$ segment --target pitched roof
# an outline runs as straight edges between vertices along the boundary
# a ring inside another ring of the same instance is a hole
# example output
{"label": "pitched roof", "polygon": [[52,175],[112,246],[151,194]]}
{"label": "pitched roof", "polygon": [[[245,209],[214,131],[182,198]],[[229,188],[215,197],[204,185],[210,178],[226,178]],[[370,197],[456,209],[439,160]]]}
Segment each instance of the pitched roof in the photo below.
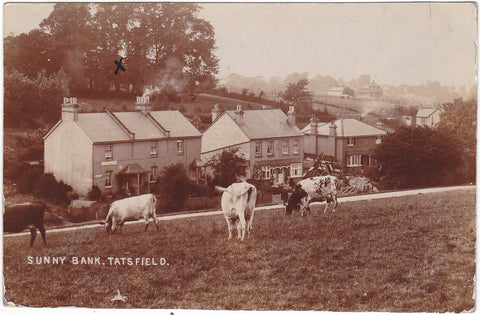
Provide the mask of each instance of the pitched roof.
{"label": "pitched roof", "polygon": [[[239,126],[249,139],[255,139],[280,137],[297,136],[302,136],[302,134],[298,127],[287,122],[287,115],[283,113],[280,109],[265,109],[261,110],[245,110],[243,116],[243,123]],[[226,111],[225,113],[235,120],[235,111]]]}
{"label": "pitched roof", "polygon": [[170,131],[170,136],[173,137],[201,136],[202,135],[190,122],[181,112],[177,111],[153,111],[149,114],[162,126],[167,130]]}
{"label": "pitched roof", "polygon": [[439,109],[433,108],[420,108],[417,113],[417,117],[427,117],[431,116],[434,112],[438,110]]}
{"label": "pitched roof", "polygon": [[154,122],[150,120],[147,116],[140,112],[116,112],[115,115],[131,132],[135,134],[135,139],[142,140],[156,138],[164,138],[166,135],[162,130],[157,127]]}
{"label": "pitched roof", "polygon": [[[358,120],[354,119],[342,119],[344,118],[333,121],[337,127],[336,132],[337,137],[349,137],[368,136],[383,135],[387,134],[385,131],[380,129]],[[317,135],[328,136],[329,134],[329,127],[330,123],[319,123],[317,127]],[[306,127],[302,129],[302,132],[306,134],[311,134],[311,122]]]}
{"label": "pitched roof", "polygon": [[135,134],[135,139],[139,140],[158,139],[165,138],[169,135],[166,131],[170,131],[170,137],[178,137],[201,136],[201,133],[178,111],[156,111],[150,112],[151,118],[137,111],[138,112],[115,112],[113,115],[106,112],[100,113],[78,113],[78,120],[73,122],[83,131],[92,142],[109,142],[128,141],[132,139],[130,132]]}
{"label": "pitched roof", "polygon": [[78,113],[78,120],[74,121],[87,136],[92,142],[127,141],[131,139],[128,133],[125,132],[120,125],[113,120],[107,113]]}

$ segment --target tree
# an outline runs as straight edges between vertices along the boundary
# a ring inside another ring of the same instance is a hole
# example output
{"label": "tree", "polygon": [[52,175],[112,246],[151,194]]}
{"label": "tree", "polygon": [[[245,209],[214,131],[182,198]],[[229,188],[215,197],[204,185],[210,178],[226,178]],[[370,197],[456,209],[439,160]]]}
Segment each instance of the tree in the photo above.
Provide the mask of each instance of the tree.
{"label": "tree", "polygon": [[194,188],[194,183],[189,179],[185,168],[183,164],[179,163],[166,166],[162,171],[152,190],[161,195],[167,209],[172,210],[178,210],[182,209],[186,199],[192,192]]}
{"label": "tree", "polygon": [[[152,86],[157,94],[186,92],[197,93],[215,86],[218,69],[218,60],[214,53],[215,45],[214,29],[208,21],[198,18],[197,14],[201,7],[193,3],[57,3],[49,16],[41,22],[40,28],[29,33],[5,39],[5,69],[16,70],[33,80],[41,70],[45,70],[47,75],[63,70],[68,78],[70,94],[78,96],[89,95],[93,92],[107,92],[113,87],[143,95],[145,87]],[[122,65],[128,70],[114,75],[115,66],[113,62],[123,56]]]}
{"label": "tree", "polygon": [[246,168],[248,164],[244,157],[238,152],[238,148],[233,148],[229,150],[223,150],[221,154],[217,154],[210,162],[214,171],[215,179],[215,184],[223,187],[227,187],[233,183],[238,181],[240,177],[246,175]]}
{"label": "tree", "polygon": [[309,83],[308,79],[301,79],[295,83],[289,83],[286,88],[286,89],[282,94],[282,98],[286,101],[288,105],[295,105],[297,112],[301,112],[307,109],[311,108],[313,97],[311,92],[307,90],[307,86]]}
{"label": "tree", "polygon": [[476,100],[463,101],[461,98],[456,100],[452,103],[447,103],[442,105],[442,112],[438,126],[438,128],[444,130],[445,133],[451,134],[456,138],[458,143],[462,145],[462,156],[464,168],[463,173],[460,175],[468,181],[466,182],[475,182],[476,174],[476,141],[477,119],[477,104]]}
{"label": "tree", "polygon": [[70,91],[77,95],[86,89],[88,86],[86,65],[89,61],[86,54],[96,47],[94,39],[91,15],[90,12],[90,4],[86,3],[57,3],[49,16],[41,22],[40,26],[48,38],[49,57],[53,66],[52,72],[57,72],[62,68],[70,79]]}
{"label": "tree", "polygon": [[457,99],[452,103],[446,103],[442,105],[442,111],[438,128],[446,129],[449,132],[455,134],[458,139],[465,147],[468,151],[474,152],[476,148],[476,137],[477,115],[477,105],[475,100],[465,101],[461,99]]}
{"label": "tree", "polygon": [[453,175],[456,175],[462,165],[461,152],[461,148],[456,138],[449,133],[442,130],[432,129],[425,127],[403,127],[393,133],[386,136],[383,141],[375,150],[374,157],[379,166],[379,175],[383,184],[388,188],[408,188],[425,187],[452,184],[458,184],[454,180],[463,179]]}
{"label": "tree", "polygon": [[356,96],[354,94],[354,90],[348,87],[345,87],[343,90],[343,94],[348,95],[352,97]]}
{"label": "tree", "polygon": [[48,75],[44,72],[38,73],[36,78],[32,79],[15,70],[5,71],[4,82],[4,115],[5,126],[10,127],[26,126],[32,128],[54,123],[60,118],[60,106],[62,97],[66,95],[66,91],[64,79],[62,72]]}

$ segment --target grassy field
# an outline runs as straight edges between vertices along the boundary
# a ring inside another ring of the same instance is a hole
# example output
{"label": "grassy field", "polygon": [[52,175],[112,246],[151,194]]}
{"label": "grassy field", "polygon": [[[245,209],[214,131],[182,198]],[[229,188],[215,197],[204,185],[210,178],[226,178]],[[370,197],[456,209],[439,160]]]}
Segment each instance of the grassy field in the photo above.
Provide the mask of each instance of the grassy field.
{"label": "grassy field", "polygon": [[[470,191],[429,194],[389,199],[341,203],[336,213],[323,213],[323,205],[312,207],[312,215],[300,218],[297,213],[287,218],[281,210],[259,211],[255,214],[253,238],[243,242],[226,239],[227,231],[226,224],[222,216],[202,217],[161,222],[159,233],[152,227],[145,233],[139,224],[125,226],[122,234],[107,235],[102,228],[47,234],[49,245],[46,249],[37,239],[33,249],[28,249],[28,236],[4,238],[5,299],[18,305],[41,306],[73,305],[86,307],[159,308],[169,309],[292,310],[427,312],[460,312],[474,308],[472,276],[475,272],[475,191]],[[118,258],[127,257],[131,258],[154,257],[158,266],[124,265],[110,265],[108,257]],[[59,256],[66,257],[64,264],[29,264],[29,258]],[[72,265],[72,256],[81,257],[99,257],[100,265]],[[118,289],[127,301],[111,301]],[[161,265],[160,258],[164,258],[167,264]]]}

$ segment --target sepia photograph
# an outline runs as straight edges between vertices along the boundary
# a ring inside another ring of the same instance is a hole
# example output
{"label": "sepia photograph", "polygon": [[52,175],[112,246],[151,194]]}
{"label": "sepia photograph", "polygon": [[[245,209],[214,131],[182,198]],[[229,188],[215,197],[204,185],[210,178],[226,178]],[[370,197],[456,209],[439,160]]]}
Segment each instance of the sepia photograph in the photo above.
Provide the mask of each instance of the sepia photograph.
{"label": "sepia photograph", "polygon": [[3,138],[2,311],[54,312],[59,310],[97,312],[153,310],[168,315],[213,311],[443,313],[475,312],[476,300],[476,186],[478,35],[478,4],[472,2],[3,2]]}

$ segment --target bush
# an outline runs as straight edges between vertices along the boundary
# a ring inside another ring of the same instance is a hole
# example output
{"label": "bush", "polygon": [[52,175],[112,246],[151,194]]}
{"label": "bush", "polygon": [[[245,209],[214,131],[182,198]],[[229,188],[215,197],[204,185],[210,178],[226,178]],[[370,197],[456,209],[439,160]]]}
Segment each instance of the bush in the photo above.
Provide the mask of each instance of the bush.
{"label": "bush", "polygon": [[212,167],[214,171],[215,177],[214,182],[215,184],[223,187],[227,187],[233,183],[238,181],[241,176],[245,176],[246,172],[246,168],[248,164],[246,160],[243,155],[238,153],[238,148],[235,147],[229,150],[223,150],[221,154],[217,154],[211,161]]}
{"label": "bush", "polygon": [[163,211],[176,211],[182,209],[186,199],[194,189],[195,184],[188,178],[186,170],[183,164],[177,163],[179,164],[173,164],[168,166],[163,169],[158,179],[152,188],[152,192],[160,195],[159,199],[163,199],[165,203]]}
{"label": "bush", "polygon": [[99,201],[102,200],[102,193],[100,189],[97,185],[93,185],[91,189],[88,191],[87,196],[88,199],[91,200]]}
{"label": "bush", "polygon": [[68,193],[73,191],[72,187],[62,182],[64,181],[57,182],[52,173],[47,173],[42,175],[35,189],[34,193],[35,195],[54,202],[57,203],[69,204],[71,200],[69,198],[72,196]]}
{"label": "bush", "polygon": [[457,174],[463,166],[462,153],[460,143],[451,133],[444,130],[434,129],[423,127],[402,127],[394,133],[387,135],[382,143],[378,145],[375,151],[374,157],[380,167],[378,174],[381,178],[382,183],[388,188],[408,188],[431,187],[451,184],[452,174]]}

